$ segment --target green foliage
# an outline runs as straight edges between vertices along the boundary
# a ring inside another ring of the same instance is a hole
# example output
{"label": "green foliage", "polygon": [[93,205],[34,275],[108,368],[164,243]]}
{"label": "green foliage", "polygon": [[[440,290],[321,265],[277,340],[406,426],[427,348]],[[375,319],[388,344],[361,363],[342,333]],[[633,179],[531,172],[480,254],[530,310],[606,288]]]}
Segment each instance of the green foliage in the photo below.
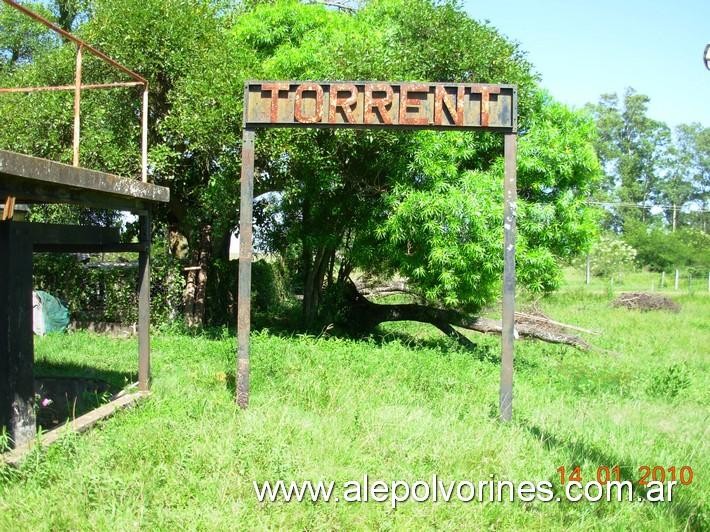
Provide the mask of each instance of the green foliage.
{"label": "green foliage", "polygon": [[658,375],[653,378],[648,386],[648,391],[651,396],[673,399],[690,386],[692,373],[687,364],[681,363],[674,363],[658,372]]}
{"label": "green foliage", "polygon": [[276,312],[286,302],[289,296],[289,279],[283,263],[280,259],[262,259],[252,263],[252,299],[255,311],[268,312]]}
{"label": "green foliage", "polygon": [[[648,97],[628,88],[621,102],[616,94],[603,94],[598,104],[589,108],[594,112],[600,132],[597,144],[597,150],[607,174],[606,188],[607,192],[618,194],[617,198],[622,201],[643,204],[656,200],[659,196],[659,184],[667,158],[671,139],[670,130],[666,124],[653,120],[647,116]],[[638,217],[640,211],[630,210],[624,215],[634,218]]]}
{"label": "green foliage", "polygon": [[[114,323],[129,324],[137,322],[137,262],[120,265],[101,267],[80,262],[74,254],[36,254],[34,262],[34,288],[46,291],[59,298],[68,309],[72,320],[81,321],[102,321]],[[176,309],[179,305],[184,281],[180,273],[179,265],[175,264],[163,250],[165,246],[153,246],[151,255],[152,281],[151,289],[152,311],[151,319],[156,325],[174,319]],[[94,256],[92,262],[100,262],[100,257]]]}
{"label": "green foliage", "polygon": [[[597,199],[622,203],[619,207],[610,209],[607,226],[619,230],[630,224],[634,225],[640,221],[646,223],[659,216],[648,211],[652,205],[662,206],[662,218],[669,225],[704,227],[709,214],[682,207],[693,205],[707,210],[710,187],[710,130],[697,123],[682,124],[676,128],[672,138],[670,128],[664,123],[651,119],[647,114],[649,98],[628,88],[622,100],[615,94],[602,95],[598,104],[588,106],[594,115],[599,133],[595,146],[606,174],[603,190],[596,194]],[[676,210],[674,221],[674,205]]]}
{"label": "green foliage", "polygon": [[656,227],[648,227],[639,224],[631,227],[625,234],[625,239],[638,251],[636,259],[639,264],[647,267],[654,271],[664,271],[668,272],[678,268],[689,271],[694,274],[705,275],[710,271],[710,235],[697,229],[686,228],[671,232],[665,229]]}
{"label": "green foliage", "polygon": [[[502,158],[496,158],[488,170],[477,170],[478,147],[475,135],[424,133],[419,135],[412,150],[414,157],[405,174],[385,198],[386,204],[381,220],[373,229],[374,239],[359,258],[358,266],[374,271],[384,268],[406,275],[429,302],[476,311],[497,298],[502,267]],[[559,261],[573,256],[586,247],[595,232],[595,218],[584,202],[599,174],[599,167],[590,142],[594,133],[593,124],[582,114],[573,112],[546,97],[541,97],[542,105],[532,121],[529,132],[521,137],[518,156],[519,198],[517,203],[519,227],[518,254],[518,275],[522,285],[532,292],[550,291],[557,286],[560,276]]]}
{"label": "green foliage", "polygon": [[[210,315],[225,314],[232,282],[223,244],[237,225],[239,189],[239,147],[244,79],[387,79],[506,83],[517,83],[519,99],[519,241],[517,253],[521,283],[534,292],[548,291],[556,287],[560,274],[556,262],[586,248],[594,230],[594,216],[584,204],[600,171],[591,147],[594,131],[588,119],[538,92],[535,74],[520,47],[488,24],[472,20],[457,3],[422,0],[372,0],[352,14],[289,0],[233,6],[201,0],[94,0],[88,20],[77,29],[84,38],[149,79],[151,86],[151,179],[171,187],[171,203],[156,219],[184,233],[197,253],[203,226],[212,227],[213,239],[210,297],[219,304]],[[342,282],[354,266],[373,273],[395,271],[408,277],[415,290],[432,304],[475,311],[492,301],[499,288],[502,238],[502,143],[498,135],[292,130],[259,133],[256,192],[280,191],[279,223],[270,225],[268,249],[282,256],[306,290],[304,301],[315,301],[327,284]],[[138,97],[129,91],[88,91],[82,103],[82,164],[124,175],[138,174]],[[11,117],[0,134],[2,147],[67,161],[71,153],[71,97],[45,94],[40,102],[24,95],[0,102],[0,116]],[[62,45],[13,74],[15,82],[70,82],[73,65],[73,47]],[[112,74],[90,58],[84,68],[87,81],[107,81]]]}
{"label": "green foliage", "polygon": [[[57,44],[58,37],[44,26],[39,24],[17,10],[4,3],[0,3],[0,75],[10,71],[31,61],[36,57]],[[31,3],[23,2],[24,6],[45,17],[51,19],[52,15],[45,6],[39,3]]]}

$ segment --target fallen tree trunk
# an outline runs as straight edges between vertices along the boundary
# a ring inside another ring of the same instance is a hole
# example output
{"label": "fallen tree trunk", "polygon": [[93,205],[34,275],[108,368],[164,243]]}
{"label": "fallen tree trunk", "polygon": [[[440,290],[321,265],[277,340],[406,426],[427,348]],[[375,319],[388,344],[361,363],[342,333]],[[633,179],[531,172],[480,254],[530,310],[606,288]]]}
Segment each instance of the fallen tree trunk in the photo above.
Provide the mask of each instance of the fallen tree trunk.
{"label": "fallen tree trunk", "polygon": [[[351,310],[350,319],[367,328],[371,329],[381,323],[396,321],[416,321],[433,325],[450,337],[451,337],[470,348],[471,341],[453,327],[457,327],[486,334],[502,334],[502,322],[493,319],[475,316],[468,316],[458,311],[449,309],[442,309],[414,303],[404,304],[380,304],[371,302],[355,288],[352,284],[350,288]],[[585,340],[578,336],[565,333],[552,326],[545,327],[537,319],[532,323],[528,323],[516,315],[515,332],[521,337],[538,339],[550,343],[570,345],[583,350],[587,350],[591,347]]]}

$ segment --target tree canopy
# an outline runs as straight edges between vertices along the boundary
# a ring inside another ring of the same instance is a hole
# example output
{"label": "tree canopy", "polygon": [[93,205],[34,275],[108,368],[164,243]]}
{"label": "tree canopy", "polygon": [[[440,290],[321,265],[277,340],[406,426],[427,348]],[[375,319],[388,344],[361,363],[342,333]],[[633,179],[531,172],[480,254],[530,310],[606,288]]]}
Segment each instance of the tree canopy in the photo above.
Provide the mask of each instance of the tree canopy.
{"label": "tree canopy", "polygon": [[[239,163],[243,82],[248,79],[352,79],[512,83],[519,87],[519,241],[517,256],[520,284],[532,291],[549,291],[559,283],[559,262],[586,248],[596,229],[594,213],[586,203],[601,173],[593,147],[595,125],[584,112],[570,110],[539,89],[536,74],[520,48],[493,27],[470,18],[457,3],[422,0],[370,0],[352,13],[289,0],[232,4],[199,0],[92,0],[77,33],[151,81],[150,178],[171,188],[172,204],[155,219],[162,227],[185,235],[192,250],[187,259],[210,265],[200,283],[213,282],[217,288],[201,295],[234,292],[226,254],[230,234],[237,227]],[[412,291],[424,304],[473,315],[495,300],[499,292],[502,267],[502,139],[495,134],[322,130],[273,130],[258,133],[256,193],[275,192],[276,204],[255,210],[266,247],[287,261],[304,295],[304,319],[310,323],[327,310],[323,303],[331,294],[336,300],[354,270],[379,275],[399,274],[407,279]],[[87,93],[82,103],[82,164],[126,175],[138,174],[138,100],[132,90]],[[7,125],[0,133],[0,146],[67,162],[71,152],[71,96],[59,93],[2,97],[0,111]],[[4,85],[69,82],[73,66],[73,46],[59,42],[2,78]],[[103,82],[111,75],[101,64],[87,61],[85,78]],[[220,302],[211,316],[219,320],[226,314]]]}

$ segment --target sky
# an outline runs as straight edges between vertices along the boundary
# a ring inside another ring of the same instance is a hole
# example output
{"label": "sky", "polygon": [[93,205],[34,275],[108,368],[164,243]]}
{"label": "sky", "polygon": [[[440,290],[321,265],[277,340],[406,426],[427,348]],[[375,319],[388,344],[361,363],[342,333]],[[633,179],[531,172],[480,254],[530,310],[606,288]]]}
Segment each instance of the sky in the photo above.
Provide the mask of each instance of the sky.
{"label": "sky", "polygon": [[578,108],[589,102],[597,102],[601,93],[616,93],[621,96],[628,86],[650,97],[649,116],[673,127],[681,123],[698,122],[710,128],[710,71],[705,68],[702,60],[704,48],[710,41],[710,0],[600,0],[592,1],[568,0],[463,0],[463,6],[474,19],[488,21],[510,39],[518,42],[542,79],[541,84],[558,100]]}

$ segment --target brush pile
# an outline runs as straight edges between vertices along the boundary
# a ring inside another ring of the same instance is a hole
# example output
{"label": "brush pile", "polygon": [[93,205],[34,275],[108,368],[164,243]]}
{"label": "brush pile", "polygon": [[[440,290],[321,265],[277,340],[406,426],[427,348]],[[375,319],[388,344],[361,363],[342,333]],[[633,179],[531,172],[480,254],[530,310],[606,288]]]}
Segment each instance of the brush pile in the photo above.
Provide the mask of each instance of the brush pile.
{"label": "brush pile", "polygon": [[630,292],[621,294],[612,303],[612,307],[621,307],[634,310],[648,311],[655,310],[665,310],[673,312],[679,312],[680,307],[675,301],[668,297],[662,295],[639,292]]}

